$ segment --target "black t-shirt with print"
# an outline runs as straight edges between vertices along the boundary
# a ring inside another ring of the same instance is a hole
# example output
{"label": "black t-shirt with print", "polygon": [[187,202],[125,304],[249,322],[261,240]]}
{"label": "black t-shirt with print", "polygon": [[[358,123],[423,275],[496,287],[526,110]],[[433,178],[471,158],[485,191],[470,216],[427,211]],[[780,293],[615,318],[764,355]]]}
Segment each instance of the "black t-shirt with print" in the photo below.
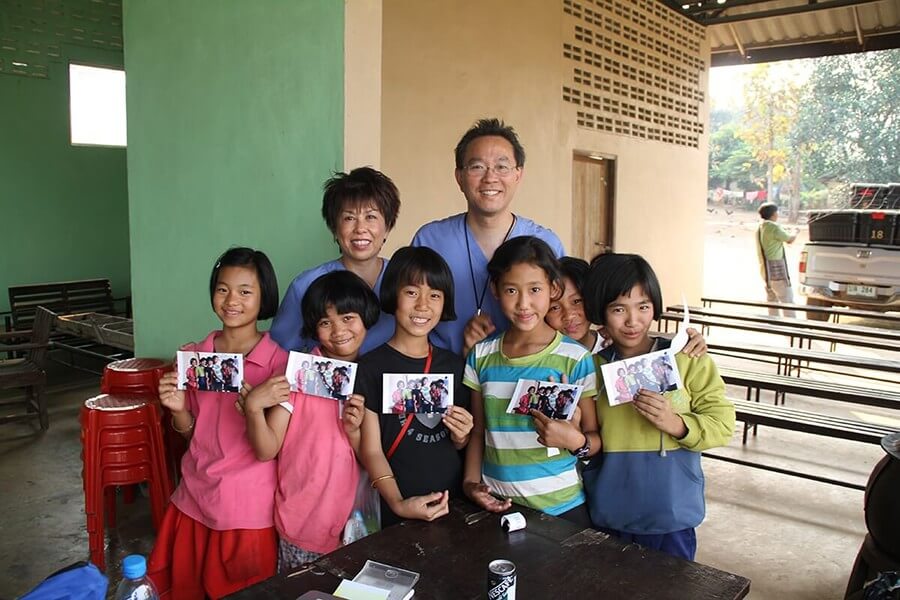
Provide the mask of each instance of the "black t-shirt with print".
{"label": "black t-shirt with print", "polygon": [[[450,437],[450,433],[441,420],[441,413],[410,415],[413,421],[389,462],[402,496],[406,498],[447,490],[453,498],[460,496],[463,467],[462,453],[456,450]],[[383,373],[403,374],[424,372],[426,358],[409,358],[387,344],[383,344],[360,358],[355,387],[355,392],[364,396],[366,408],[379,415],[382,450],[387,453],[405,423],[406,415],[381,414],[383,409]],[[470,410],[469,391],[462,383],[465,364],[462,357],[444,349],[434,348],[429,375],[453,374],[453,404]],[[382,500],[382,527],[396,524],[400,520]]]}

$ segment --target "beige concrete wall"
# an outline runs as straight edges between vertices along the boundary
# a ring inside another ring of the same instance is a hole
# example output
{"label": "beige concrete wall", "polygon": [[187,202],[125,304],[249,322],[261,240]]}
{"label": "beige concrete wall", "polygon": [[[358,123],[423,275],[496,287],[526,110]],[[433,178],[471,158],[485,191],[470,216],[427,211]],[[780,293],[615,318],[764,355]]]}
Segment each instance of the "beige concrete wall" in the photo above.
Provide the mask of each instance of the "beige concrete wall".
{"label": "beige concrete wall", "polygon": [[381,160],[381,95],[382,77],[381,58],[382,36],[382,0],[345,0],[344,27],[344,171],[366,165],[379,168]]}
{"label": "beige concrete wall", "polygon": [[527,151],[525,174],[514,203],[513,210],[555,230],[568,248],[572,242],[572,157],[574,150],[612,154],[617,158],[616,187],[615,250],[643,253],[659,272],[667,301],[677,301],[683,292],[698,301],[702,283],[703,225],[707,162],[706,135],[697,149],[577,128],[574,107],[560,99],[567,66],[561,52],[565,26],[561,0],[460,0],[445,3],[408,0],[383,0],[383,24],[382,167],[400,187],[403,204],[400,221],[386,248],[386,253],[407,243],[421,223],[465,210],[465,200],[453,181],[453,148],[464,131],[478,118],[497,115],[516,128]]}
{"label": "beige concrete wall", "polygon": [[567,205],[568,183],[559,180],[562,141],[559,123],[560,60],[558,31],[561,15],[556,2],[544,0],[456,0],[452,2],[384,0],[383,25],[382,167],[400,187],[402,202],[401,217],[390,243],[390,250],[408,242],[417,228],[427,221],[466,210],[465,200],[454,181],[453,149],[463,133],[477,118],[498,116],[516,128],[526,148],[527,156],[524,178],[515,199],[514,210],[557,230],[568,225],[568,216],[558,214],[557,203]]}

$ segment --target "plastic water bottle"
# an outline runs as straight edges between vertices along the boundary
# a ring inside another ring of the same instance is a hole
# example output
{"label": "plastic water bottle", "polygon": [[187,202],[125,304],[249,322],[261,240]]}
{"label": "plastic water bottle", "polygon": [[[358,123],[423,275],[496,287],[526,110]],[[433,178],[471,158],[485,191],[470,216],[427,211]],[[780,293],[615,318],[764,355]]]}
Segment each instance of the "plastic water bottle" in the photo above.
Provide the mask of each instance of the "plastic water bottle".
{"label": "plastic water bottle", "polygon": [[141,555],[127,555],[123,560],[122,567],[124,579],[119,583],[114,600],[159,600],[159,595],[150,579],[146,577],[147,567],[145,558]]}
{"label": "plastic water bottle", "polygon": [[363,516],[359,510],[354,510],[347,522],[344,529],[342,540],[343,544],[347,545],[365,537],[368,533]]}

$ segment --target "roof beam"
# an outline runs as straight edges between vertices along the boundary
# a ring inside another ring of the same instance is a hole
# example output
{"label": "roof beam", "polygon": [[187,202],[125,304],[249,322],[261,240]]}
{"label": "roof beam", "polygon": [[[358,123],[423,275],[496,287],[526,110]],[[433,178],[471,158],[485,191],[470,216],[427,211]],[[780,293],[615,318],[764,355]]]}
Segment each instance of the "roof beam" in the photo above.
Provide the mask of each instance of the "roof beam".
{"label": "roof beam", "polygon": [[704,1],[698,6],[695,0],[683,0],[680,6],[688,5],[687,9],[682,8],[680,12],[687,15],[702,15],[705,13],[713,13],[720,12],[724,9],[743,6],[771,3],[774,0],[726,0],[726,4],[720,4],[714,0],[708,2]]}
{"label": "roof beam", "polygon": [[711,57],[711,67],[745,64],[753,64],[803,58],[814,58],[833,55],[892,49],[900,48],[900,31],[895,31],[882,35],[870,35],[865,39],[866,47],[862,48],[854,37],[835,40],[810,43],[800,43],[775,47],[767,47],[755,48],[744,46],[746,56],[741,56],[738,51],[733,50],[714,53]]}
{"label": "roof beam", "polygon": [[864,45],[864,40],[859,18],[858,10],[856,6],[853,6],[851,10],[852,10],[853,20],[858,42],[861,47],[865,46]]}
{"label": "roof beam", "polygon": [[734,24],[728,24],[728,28],[735,42],[736,46],[739,51],[741,56],[746,59],[746,53],[744,48],[733,25]]}
{"label": "roof beam", "polygon": [[767,10],[720,16],[706,19],[701,17],[697,20],[705,25],[741,22],[751,20],[756,20],[823,10],[854,6],[883,0],[825,0],[811,4],[806,4]]}

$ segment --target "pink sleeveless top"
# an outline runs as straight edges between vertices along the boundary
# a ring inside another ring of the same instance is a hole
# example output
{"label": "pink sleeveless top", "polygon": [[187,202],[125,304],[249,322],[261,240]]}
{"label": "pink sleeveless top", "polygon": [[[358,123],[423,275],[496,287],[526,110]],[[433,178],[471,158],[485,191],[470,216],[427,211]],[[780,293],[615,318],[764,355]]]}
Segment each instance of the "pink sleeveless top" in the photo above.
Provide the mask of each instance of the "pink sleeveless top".
{"label": "pink sleeveless top", "polygon": [[278,481],[275,499],[275,524],[280,536],[299,548],[318,553],[329,553],[341,545],[341,534],[352,509],[359,476],[359,467],[340,420],[340,403],[333,399],[309,395],[302,392],[292,392],[290,396],[291,416],[278,459]]}
{"label": "pink sleeveless top", "polygon": [[[213,530],[260,529],[272,527],[274,523],[274,496],[276,485],[276,461],[258,461],[247,437],[244,416],[234,407],[238,393],[207,392],[190,389],[186,392],[189,408],[196,420],[192,439],[182,461],[182,480],[171,499],[179,510]],[[284,375],[288,355],[265,333],[260,341],[244,359],[243,379],[255,387],[275,375]],[[222,332],[214,330],[201,342],[187,345],[181,350],[206,352],[214,352],[214,339]]]}

